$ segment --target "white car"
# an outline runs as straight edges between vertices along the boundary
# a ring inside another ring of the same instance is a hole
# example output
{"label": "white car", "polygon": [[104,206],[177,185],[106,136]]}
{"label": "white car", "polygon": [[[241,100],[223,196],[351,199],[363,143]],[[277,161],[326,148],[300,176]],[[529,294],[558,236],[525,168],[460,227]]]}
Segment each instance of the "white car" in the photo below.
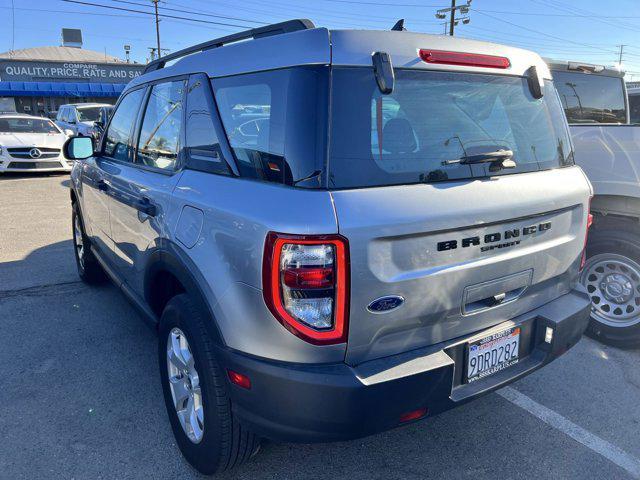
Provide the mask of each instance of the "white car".
{"label": "white car", "polygon": [[0,173],[7,172],[44,172],[63,171],[70,172],[74,162],[65,158],[63,152],[63,146],[68,137],[54,122],[47,118],[17,114],[0,114]]}

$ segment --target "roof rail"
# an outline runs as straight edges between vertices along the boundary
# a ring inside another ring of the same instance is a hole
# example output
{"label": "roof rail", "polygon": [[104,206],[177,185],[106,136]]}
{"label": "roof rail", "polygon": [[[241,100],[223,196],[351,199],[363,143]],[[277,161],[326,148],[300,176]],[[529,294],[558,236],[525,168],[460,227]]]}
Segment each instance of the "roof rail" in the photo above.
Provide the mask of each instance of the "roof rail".
{"label": "roof rail", "polygon": [[232,34],[195,45],[172,53],[151,62],[144,69],[143,74],[164,68],[167,62],[195,53],[224,46],[224,45],[248,39],[253,39],[315,28],[315,26],[311,20],[305,19],[295,19],[287,21],[256,28]]}

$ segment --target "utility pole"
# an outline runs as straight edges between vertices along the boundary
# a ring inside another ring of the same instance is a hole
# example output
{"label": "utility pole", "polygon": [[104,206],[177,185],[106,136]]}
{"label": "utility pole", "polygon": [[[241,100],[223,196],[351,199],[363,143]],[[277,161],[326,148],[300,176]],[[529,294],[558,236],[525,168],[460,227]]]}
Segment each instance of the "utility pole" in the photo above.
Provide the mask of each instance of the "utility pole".
{"label": "utility pole", "polygon": [[450,36],[454,36],[454,32],[455,24],[454,26],[455,21],[456,1],[457,0],[452,0],[451,3],[450,19],[449,30],[449,34]]}
{"label": "utility pole", "polygon": [[623,51],[624,46],[627,46],[623,44],[622,45],[618,45],[619,49],[619,58],[618,65],[620,66],[622,65]]}
{"label": "utility pole", "polygon": [[[457,6],[456,4],[456,0],[451,0],[451,7],[437,10],[435,17],[441,20],[445,20],[445,35],[446,33],[446,26],[449,25],[449,35],[453,37],[455,28],[461,20],[464,25],[470,23],[469,13],[471,2],[473,0],[466,0],[465,4]],[[456,12],[460,12],[464,17],[460,18],[456,18]],[[449,13],[449,19],[447,23],[446,19]]]}
{"label": "utility pole", "polygon": [[155,10],[156,35],[157,39],[157,47],[158,57],[162,56],[161,55],[160,33],[159,24],[160,22],[158,10],[158,6],[159,0],[151,0],[154,4]]}

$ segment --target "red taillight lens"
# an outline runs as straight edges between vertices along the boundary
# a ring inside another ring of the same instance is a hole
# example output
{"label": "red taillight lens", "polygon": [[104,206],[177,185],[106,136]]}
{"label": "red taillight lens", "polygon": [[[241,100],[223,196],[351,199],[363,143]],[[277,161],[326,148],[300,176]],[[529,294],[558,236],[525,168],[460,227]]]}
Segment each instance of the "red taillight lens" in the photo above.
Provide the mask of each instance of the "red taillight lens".
{"label": "red taillight lens", "polygon": [[591,227],[593,223],[593,214],[589,213],[587,219],[587,226],[586,230],[584,244],[581,259],[580,271],[582,271],[584,268],[586,264],[586,251],[588,239],[588,235]]}
{"label": "red taillight lens", "polygon": [[334,268],[290,268],[284,271],[284,282],[287,287],[295,289],[308,288],[331,288],[334,284],[333,276],[334,272]]}
{"label": "red taillight lens", "polygon": [[510,62],[508,58],[504,57],[480,54],[422,49],[420,49],[419,54],[421,59],[427,63],[436,64],[444,64],[466,66],[490,68],[506,69],[510,67]]}
{"label": "red taillight lens", "polygon": [[263,271],[263,291],[266,304],[275,317],[292,333],[308,342],[316,344],[333,344],[345,342],[347,334],[348,306],[348,244],[346,239],[338,235],[303,236],[278,234],[271,232],[266,238]]}

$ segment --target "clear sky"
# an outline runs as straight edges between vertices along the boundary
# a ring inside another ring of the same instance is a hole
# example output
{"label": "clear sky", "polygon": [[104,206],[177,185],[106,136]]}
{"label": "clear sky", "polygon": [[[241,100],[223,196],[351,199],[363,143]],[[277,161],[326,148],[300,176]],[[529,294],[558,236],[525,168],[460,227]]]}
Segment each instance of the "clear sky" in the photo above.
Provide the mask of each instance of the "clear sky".
{"label": "clear sky", "polygon": [[[618,62],[619,45],[624,44],[623,67],[629,72],[626,78],[640,80],[640,0],[472,0],[470,15],[471,22],[456,29],[456,35],[509,44],[537,51],[545,56],[611,65]],[[408,30],[442,34],[444,27],[434,16],[436,10],[451,5],[448,0],[162,0],[158,6],[162,17],[160,27],[162,48],[173,50],[246,28],[293,18],[309,18],[319,25],[335,28],[361,28],[388,29],[398,18],[405,18]],[[39,0],[0,0],[0,12],[3,23],[0,33],[0,51],[47,45],[59,45],[61,28],[79,28],[83,31],[84,47],[124,58],[123,44],[132,46],[132,59],[143,63],[148,57],[148,47],[155,46],[155,23],[152,15],[153,7],[151,0]],[[12,29],[12,10],[16,18]]]}

